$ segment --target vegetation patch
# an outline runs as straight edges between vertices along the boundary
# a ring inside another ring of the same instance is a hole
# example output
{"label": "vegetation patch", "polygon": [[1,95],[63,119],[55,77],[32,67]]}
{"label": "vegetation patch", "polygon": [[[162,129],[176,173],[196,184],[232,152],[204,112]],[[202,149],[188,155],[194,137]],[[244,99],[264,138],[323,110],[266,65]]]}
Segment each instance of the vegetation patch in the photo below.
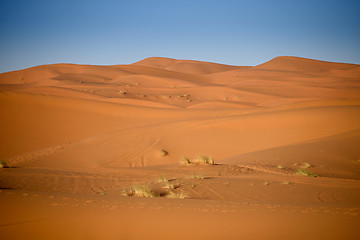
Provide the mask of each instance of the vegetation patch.
{"label": "vegetation patch", "polygon": [[165,182],[163,188],[168,189],[174,189],[177,187],[175,185],[169,182]]}
{"label": "vegetation patch", "polygon": [[191,160],[187,157],[182,157],[181,161],[179,162],[183,165],[197,164],[198,165],[202,164],[209,165],[215,165],[215,161],[214,161],[213,157],[204,155],[205,154],[199,154],[199,155],[195,157],[195,158]]}
{"label": "vegetation patch", "polygon": [[192,162],[196,164],[205,164],[214,165],[214,160],[211,156],[209,157],[203,154],[199,154]]}
{"label": "vegetation patch", "polygon": [[0,160],[0,168],[8,168],[8,167],[5,161],[4,160]]}
{"label": "vegetation patch", "polygon": [[160,194],[159,194],[155,192],[149,187],[145,185],[138,185],[134,186],[129,189],[124,190],[122,193],[123,196],[128,196],[145,197],[160,197]]}
{"label": "vegetation patch", "polygon": [[189,198],[188,194],[186,194],[186,193],[182,191],[178,192],[177,192],[172,191],[168,193],[166,197],[176,199],[182,199]]}
{"label": "vegetation patch", "polygon": [[300,168],[296,170],[296,174],[299,175],[306,176],[317,177],[318,175],[305,169],[301,168]]}
{"label": "vegetation patch", "polygon": [[159,176],[158,178],[158,182],[169,182],[169,181],[166,177],[162,176]]}
{"label": "vegetation patch", "polygon": [[191,163],[189,158],[187,157],[182,157],[180,161],[180,164],[183,165],[187,165]]}
{"label": "vegetation patch", "polygon": [[190,178],[199,179],[205,179],[204,175],[202,174],[194,174],[190,176],[192,177]]}

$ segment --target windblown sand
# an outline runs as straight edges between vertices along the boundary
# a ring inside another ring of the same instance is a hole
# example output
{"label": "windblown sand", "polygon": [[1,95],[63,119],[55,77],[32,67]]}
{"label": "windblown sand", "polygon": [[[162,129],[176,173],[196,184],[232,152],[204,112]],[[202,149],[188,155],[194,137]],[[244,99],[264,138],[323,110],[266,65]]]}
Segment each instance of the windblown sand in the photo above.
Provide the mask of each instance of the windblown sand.
{"label": "windblown sand", "polygon": [[[360,65],[326,62],[294,57],[278,57],[256,67],[232,66],[203,62],[162,58],[149,58],[130,65],[100,66],[65,64],[44,65],[18,71],[0,74],[0,125],[1,133],[0,156],[8,168],[0,168],[0,239],[327,239],[358,239],[360,231]],[[200,153],[213,158],[216,164],[179,164],[185,156],[192,162]],[[133,196],[132,186],[147,186],[157,197],[139,197]],[[298,170],[317,177],[297,175]],[[169,198],[173,194],[179,198]]]}

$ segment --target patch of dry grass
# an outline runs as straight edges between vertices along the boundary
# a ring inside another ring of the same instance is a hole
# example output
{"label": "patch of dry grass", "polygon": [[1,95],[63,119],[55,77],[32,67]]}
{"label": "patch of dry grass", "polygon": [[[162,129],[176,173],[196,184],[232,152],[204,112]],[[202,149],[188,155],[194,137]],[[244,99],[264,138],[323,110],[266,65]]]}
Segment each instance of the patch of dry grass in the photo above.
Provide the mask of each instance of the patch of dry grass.
{"label": "patch of dry grass", "polygon": [[203,154],[199,154],[192,162],[196,164],[206,164],[213,165],[215,164],[214,160],[210,155],[209,157]]}
{"label": "patch of dry grass", "polygon": [[162,176],[159,176],[157,181],[160,182],[169,182],[169,181],[166,177]]}
{"label": "patch of dry grass", "polygon": [[0,160],[0,168],[7,168],[8,167],[5,161],[4,160]]}
{"label": "patch of dry grass", "polygon": [[306,176],[317,177],[318,175],[305,169],[301,168],[300,168],[296,170],[296,174],[299,175]]}
{"label": "patch of dry grass", "polygon": [[122,194],[124,196],[129,196],[146,197],[160,197],[160,195],[152,190],[151,188],[145,185],[137,185],[135,186],[134,186],[129,189],[123,191]]}
{"label": "patch of dry grass", "polygon": [[182,157],[180,161],[180,164],[183,165],[187,165],[191,163],[189,158],[187,157]]}
{"label": "patch of dry grass", "polygon": [[195,157],[195,158],[191,160],[187,157],[182,157],[180,161],[180,164],[184,165],[197,164],[215,165],[215,161],[214,161],[213,157],[204,155],[205,154],[200,154]]}
{"label": "patch of dry grass", "polygon": [[189,198],[188,194],[184,193],[186,192],[181,191],[177,192],[172,191],[168,193],[166,197],[171,198],[178,199],[182,199]]}
{"label": "patch of dry grass", "polygon": [[168,189],[175,189],[176,187],[173,183],[167,182],[165,182],[163,188]]}
{"label": "patch of dry grass", "polygon": [[191,178],[198,179],[205,179],[204,175],[202,174],[193,174],[192,173]]}

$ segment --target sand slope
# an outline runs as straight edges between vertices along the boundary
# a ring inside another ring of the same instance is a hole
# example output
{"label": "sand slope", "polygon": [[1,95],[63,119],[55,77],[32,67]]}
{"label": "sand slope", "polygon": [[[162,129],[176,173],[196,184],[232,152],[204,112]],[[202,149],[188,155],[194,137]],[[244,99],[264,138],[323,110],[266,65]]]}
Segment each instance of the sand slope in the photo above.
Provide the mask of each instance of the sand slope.
{"label": "sand slope", "polygon": [[[174,239],[192,238],[225,239],[304,239],[356,239],[360,232],[357,227],[360,220],[360,120],[360,65],[335,63],[295,57],[278,57],[254,67],[234,66],[205,62],[164,58],[148,58],[130,65],[99,66],[67,64],[44,65],[18,71],[0,74],[0,128],[2,135],[0,146],[0,156],[10,168],[0,168],[0,211],[4,214],[0,224],[1,231],[5,239],[17,239],[25,236],[29,239],[104,239],[136,239],[151,238],[159,235]],[[145,184],[162,196],[157,198],[123,197],[123,190],[138,184]],[[201,153],[214,157],[217,165],[180,165],[179,161],[185,156],[192,159]],[[298,168],[317,174],[317,178],[295,175]],[[168,199],[169,192],[185,193],[189,199]],[[179,233],[178,226],[185,222],[191,224]],[[158,182],[159,175],[169,179],[169,183]],[[105,231],[93,229],[100,224]],[[138,224],[142,224],[143,231],[138,231]],[[66,226],[64,231],[57,226]]]}

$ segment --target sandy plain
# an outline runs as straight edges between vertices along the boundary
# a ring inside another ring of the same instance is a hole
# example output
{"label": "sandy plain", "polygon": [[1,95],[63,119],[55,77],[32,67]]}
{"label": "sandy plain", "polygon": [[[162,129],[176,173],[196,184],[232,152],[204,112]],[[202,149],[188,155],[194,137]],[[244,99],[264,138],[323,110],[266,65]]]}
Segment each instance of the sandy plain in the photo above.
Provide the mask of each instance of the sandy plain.
{"label": "sandy plain", "polygon": [[[358,239],[360,230],[360,65],[337,63],[285,56],[275,58],[257,66],[231,66],[213,63],[165,58],[148,58],[130,65],[99,66],[67,64],[44,65],[22,70],[0,74],[0,126],[1,132],[0,157],[8,167],[0,169],[0,239]],[[182,158],[196,159],[200,153],[213,158],[216,164],[180,164]],[[148,186],[157,197],[138,197],[133,195],[132,186]],[[313,176],[298,175],[299,172]]]}

